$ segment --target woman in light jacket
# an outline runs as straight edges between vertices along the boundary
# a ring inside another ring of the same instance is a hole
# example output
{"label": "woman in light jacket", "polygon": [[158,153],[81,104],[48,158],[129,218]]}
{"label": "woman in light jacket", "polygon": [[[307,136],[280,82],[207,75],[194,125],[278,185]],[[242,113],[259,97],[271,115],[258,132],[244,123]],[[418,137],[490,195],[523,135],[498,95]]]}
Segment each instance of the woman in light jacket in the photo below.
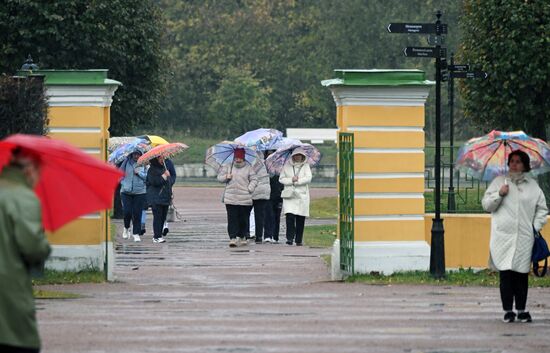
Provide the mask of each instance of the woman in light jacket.
{"label": "woman in light jacket", "polygon": [[307,158],[303,150],[298,147],[292,153],[291,157],[284,166],[279,178],[280,183],[284,184],[283,196],[287,193],[291,193],[291,197],[283,197],[283,212],[286,217],[286,223],[287,227],[286,234],[287,239],[286,244],[292,246],[294,241],[297,246],[302,246],[305,218],[309,216],[309,208],[310,200],[308,184],[311,182],[312,176],[309,164],[306,162]]}
{"label": "woman in light jacket", "polygon": [[[136,165],[138,158],[142,155],[142,151],[136,151],[127,157],[127,159],[121,164],[120,169],[126,174],[121,182],[121,199],[124,215],[124,225],[123,238],[126,239],[132,235],[134,242],[140,242],[142,210],[147,201],[146,192],[146,187],[145,183],[147,175],[147,170],[145,166],[137,167]],[[132,225],[132,231],[130,231],[130,222]]]}
{"label": "woman in light jacket", "polygon": [[503,309],[505,313],[503,322],[513,322],[516,318],[513,308],[514,300],[517,313],[517,319],[521,322],[532,322],[529,312],[525,310],[528,290],[528,276],[531,266],[531,258],[534,239],[534,231],[540,231],[546,222],[548,211],[544,195],[536,181],[527,174],[530,170],[530,158],[524,151],[516,150],[508,156],[509,175],[505,176],[499,176],[492,181],[483,198],[482,205],[485,210],[491,213],[490,266],[498,270],[500,277],[500,292]]}
{"label": "woman in light jacket", "polygon": [[233,164],[224,166],[220,170],[217,177],[219,182],[226,184],[222,200],[226,207],[228,222],[228,234],[230,239],[229,246],[234,247],[241,245],[246,245],[246,235],[248,232],[248,219],[253,202],[252,195],[258,183],[257,175],[253,169],[245,160],[245,150],[239,148],[234,150],[234,155]]}

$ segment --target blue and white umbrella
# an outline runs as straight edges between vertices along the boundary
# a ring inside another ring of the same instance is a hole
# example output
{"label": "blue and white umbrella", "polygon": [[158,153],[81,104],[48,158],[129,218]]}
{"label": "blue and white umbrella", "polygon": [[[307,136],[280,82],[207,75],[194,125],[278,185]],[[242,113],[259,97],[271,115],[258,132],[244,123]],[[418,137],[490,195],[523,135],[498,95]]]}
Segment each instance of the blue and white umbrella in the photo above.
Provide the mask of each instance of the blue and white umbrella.
{"label": "blue and white umbrella", "polygon": [[235,141],[249,147],[255,148],[256,150],[261,151],[269,150],[274,149],[273,145],[279,142],[283,137],[283,133],[275,129],[260,128],[246,133],[236,138]]}
{"label": "blue and white umbrella", "polygon": [[142,154],[146,152],[150,149],[149,141],[140,138],[136,138],[128,143],[122,145],[115,150],[109,155],[108,162],[112,164],[117,165],[122,162],[131,154],[137,151],[141,152]]}
{"label": "blue and white umbrella", "polygon": [[254,165],[258,158],[257,153],[254,149],[251,148],[236,142],[228,141],[223,141],[207,149],[205,159],[205,163],[213,168],[217,171],[223,166],[226,165],[233,164],[234,156],[234,151],[237,149],[245,149],[245,161],[251,165]]}

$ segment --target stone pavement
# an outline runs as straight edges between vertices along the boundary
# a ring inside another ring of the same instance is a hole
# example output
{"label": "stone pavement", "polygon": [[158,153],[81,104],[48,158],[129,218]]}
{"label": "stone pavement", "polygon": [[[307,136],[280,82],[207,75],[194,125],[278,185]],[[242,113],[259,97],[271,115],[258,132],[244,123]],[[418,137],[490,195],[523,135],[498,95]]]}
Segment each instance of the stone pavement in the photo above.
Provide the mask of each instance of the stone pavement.
{"label": "stone pavement", "polygon": [[[379,286],[330,282],[328,269],[319,255],[329,252],[325,249],[269,244],[251,245],[230,250],[225,229],[225,210],[220,201],[222,188],[176,188],[176,201],[183,220],[171,224],[171,230],[164,244],[151,244],[150,224],[143,242],[137,243],[122,239],[119,221],[116,243],[116,283],[48,286],[44,288],[83,294],[83,298],[67,300],[41,300],[37,301],[39,325],[45,353],[64,352],[384,352],[478,353],[487,352],[550,352],[550,290],[531,288],[528,303],[535,321],[531,324],[501,324],[498,288],[422,286]],[[334,189],[313,189],[312,197],[336,194]],[[320,223],[308,219],[307,224]]]}

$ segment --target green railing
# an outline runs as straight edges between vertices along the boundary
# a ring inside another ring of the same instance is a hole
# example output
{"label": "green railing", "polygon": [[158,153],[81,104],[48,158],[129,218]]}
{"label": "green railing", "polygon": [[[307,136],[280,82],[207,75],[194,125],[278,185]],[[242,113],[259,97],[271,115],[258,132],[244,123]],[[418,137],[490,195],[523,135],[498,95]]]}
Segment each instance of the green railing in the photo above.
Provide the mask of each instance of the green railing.
{"label": "green railing", "polygon": [[351,133],[339,133],[338,153],[339,159],[339,224],[340,246],[340,270],[344,276],[354,275],[354,135]]}

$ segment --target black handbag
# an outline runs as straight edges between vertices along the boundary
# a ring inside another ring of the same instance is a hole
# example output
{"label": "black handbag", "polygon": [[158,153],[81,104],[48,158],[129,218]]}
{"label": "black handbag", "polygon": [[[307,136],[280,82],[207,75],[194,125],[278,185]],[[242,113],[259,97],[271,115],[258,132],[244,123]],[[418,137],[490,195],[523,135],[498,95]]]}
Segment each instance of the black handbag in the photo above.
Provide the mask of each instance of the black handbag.
{"label": "black handbag", "polygon": [[[540,232],[534,231],[534,241],[532,255],[533,268],[533,272],[537,277],[541,277],[545,276],[547,272],[548,258],[550,256],[550,252],[547,243]],[[544,260],[544,264],[540,273],[539,272],[539,261],[541,261]]]}

